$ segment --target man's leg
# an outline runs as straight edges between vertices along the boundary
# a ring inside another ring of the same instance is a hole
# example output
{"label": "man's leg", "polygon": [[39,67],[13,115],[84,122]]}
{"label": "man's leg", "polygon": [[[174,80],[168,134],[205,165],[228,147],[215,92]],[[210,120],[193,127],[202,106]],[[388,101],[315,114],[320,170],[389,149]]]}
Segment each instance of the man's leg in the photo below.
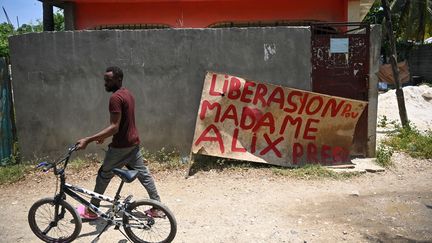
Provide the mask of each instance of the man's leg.
{"label": "man's leg", "polygon": [[144,186],[148,193],[150,198],[154,200],[161,201],[158,193],[156,187],[155,183],[151,174],[148,168],[145,166],[143,158],[138,146],[131,152],[131,156],[128,159],[126,166],[128,168],[133,170],[137,170],[139,171],[138,178],[142,185]]}
{"label": "man's leg", "polygon": [[[96,180],[96,184],[94,190],[95,193],[103,194],[114,175],[112,171],[113,168],[120,168],[124,166],[127,162],[127,158],[131,152],[132,148],[121,149],[113,148],[109,147],[106,153],[104,161],[98,172]],[[92,198],[90,202],[99,208],[100,200],[96,198]]]}

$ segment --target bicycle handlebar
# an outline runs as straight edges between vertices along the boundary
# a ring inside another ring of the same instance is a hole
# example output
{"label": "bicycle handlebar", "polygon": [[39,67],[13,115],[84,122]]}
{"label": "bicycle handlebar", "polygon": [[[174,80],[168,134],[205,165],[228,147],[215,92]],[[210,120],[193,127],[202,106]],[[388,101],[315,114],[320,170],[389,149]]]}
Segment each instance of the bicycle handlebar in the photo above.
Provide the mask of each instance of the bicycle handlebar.
{"label": "bicycle handlebar", "polygon": [[[42,162],[38,164],[36,168],[38,168],[43,167],[43,171],[46,172],[55,167],[54,174],[57,174],[58,172],[56,166],[61,163],[64,162],[66,162],[67,163],[71,155],[74,151],[78,150],[78,144],[76,144],[68,148],[68,152],[65,156],[65,157],[57,161],[52,163],[45,161]],[[66,165],[66,163],[64,167],[65,169]]]}

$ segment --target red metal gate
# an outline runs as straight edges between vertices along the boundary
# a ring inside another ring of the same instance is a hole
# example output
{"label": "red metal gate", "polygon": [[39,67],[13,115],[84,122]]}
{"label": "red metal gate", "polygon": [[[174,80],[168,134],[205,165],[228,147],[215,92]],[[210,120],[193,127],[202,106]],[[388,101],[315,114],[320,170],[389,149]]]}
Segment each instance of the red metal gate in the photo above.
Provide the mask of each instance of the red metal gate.
{"label": "red metal gate", "polygon": [[[369,67],[369,42],[370,26],[357,23],[323,23],[311,25],[312,37],[311,50],[312,48],[312,91],[325,94],[359,100],[368,101]],[[366,156],[367,146],[367,107],[362,114],[357,124],[353,140],[353,144],[351,150],[351,155],[362,156]]]}

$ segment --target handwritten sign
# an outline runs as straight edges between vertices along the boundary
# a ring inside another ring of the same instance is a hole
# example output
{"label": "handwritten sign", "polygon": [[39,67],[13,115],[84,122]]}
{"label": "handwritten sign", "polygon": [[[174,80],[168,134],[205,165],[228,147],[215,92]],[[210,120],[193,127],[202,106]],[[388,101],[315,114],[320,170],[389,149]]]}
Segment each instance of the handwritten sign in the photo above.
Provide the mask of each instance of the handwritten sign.
{"label": "handwritten sign", "polygon": [[307,163],[338,164],[349,161],[349,152],[356,124],[367,103],[360,101],[331,96],[290,88],[250,81],[230,75],[208,72],[205,78],[192,147],[192,153],[196,153],[221,157],[286,166],[294,166]]}

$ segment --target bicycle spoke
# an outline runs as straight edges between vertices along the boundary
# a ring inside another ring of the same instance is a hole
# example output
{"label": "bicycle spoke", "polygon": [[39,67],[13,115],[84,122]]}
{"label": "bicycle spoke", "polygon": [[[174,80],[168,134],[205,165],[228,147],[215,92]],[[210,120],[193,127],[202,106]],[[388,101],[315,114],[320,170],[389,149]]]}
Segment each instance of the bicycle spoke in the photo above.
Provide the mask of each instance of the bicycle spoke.
{"label": "bicycle spoke", "polygon": [[48,234],[48,232],[52,229],[51,225],[47,225],[49,226],[42,232],[44,235]]}
{"label": "bicycle spoke", "polygon": [[[175,226],[175,219],[168,217],[170,213],[156,203],[150,202],[142,201],[135,204],[126,216],[125,223],[126,223],[125,230],[128,235],[133,239],[140,240],[147,242],[170,242],[170,237],[174,237],[171,233],[176,231]],[[160,210],[156,212],[148,212],[151,210],[156,210]],[[155,217],[149,216],[151,215]]]}

